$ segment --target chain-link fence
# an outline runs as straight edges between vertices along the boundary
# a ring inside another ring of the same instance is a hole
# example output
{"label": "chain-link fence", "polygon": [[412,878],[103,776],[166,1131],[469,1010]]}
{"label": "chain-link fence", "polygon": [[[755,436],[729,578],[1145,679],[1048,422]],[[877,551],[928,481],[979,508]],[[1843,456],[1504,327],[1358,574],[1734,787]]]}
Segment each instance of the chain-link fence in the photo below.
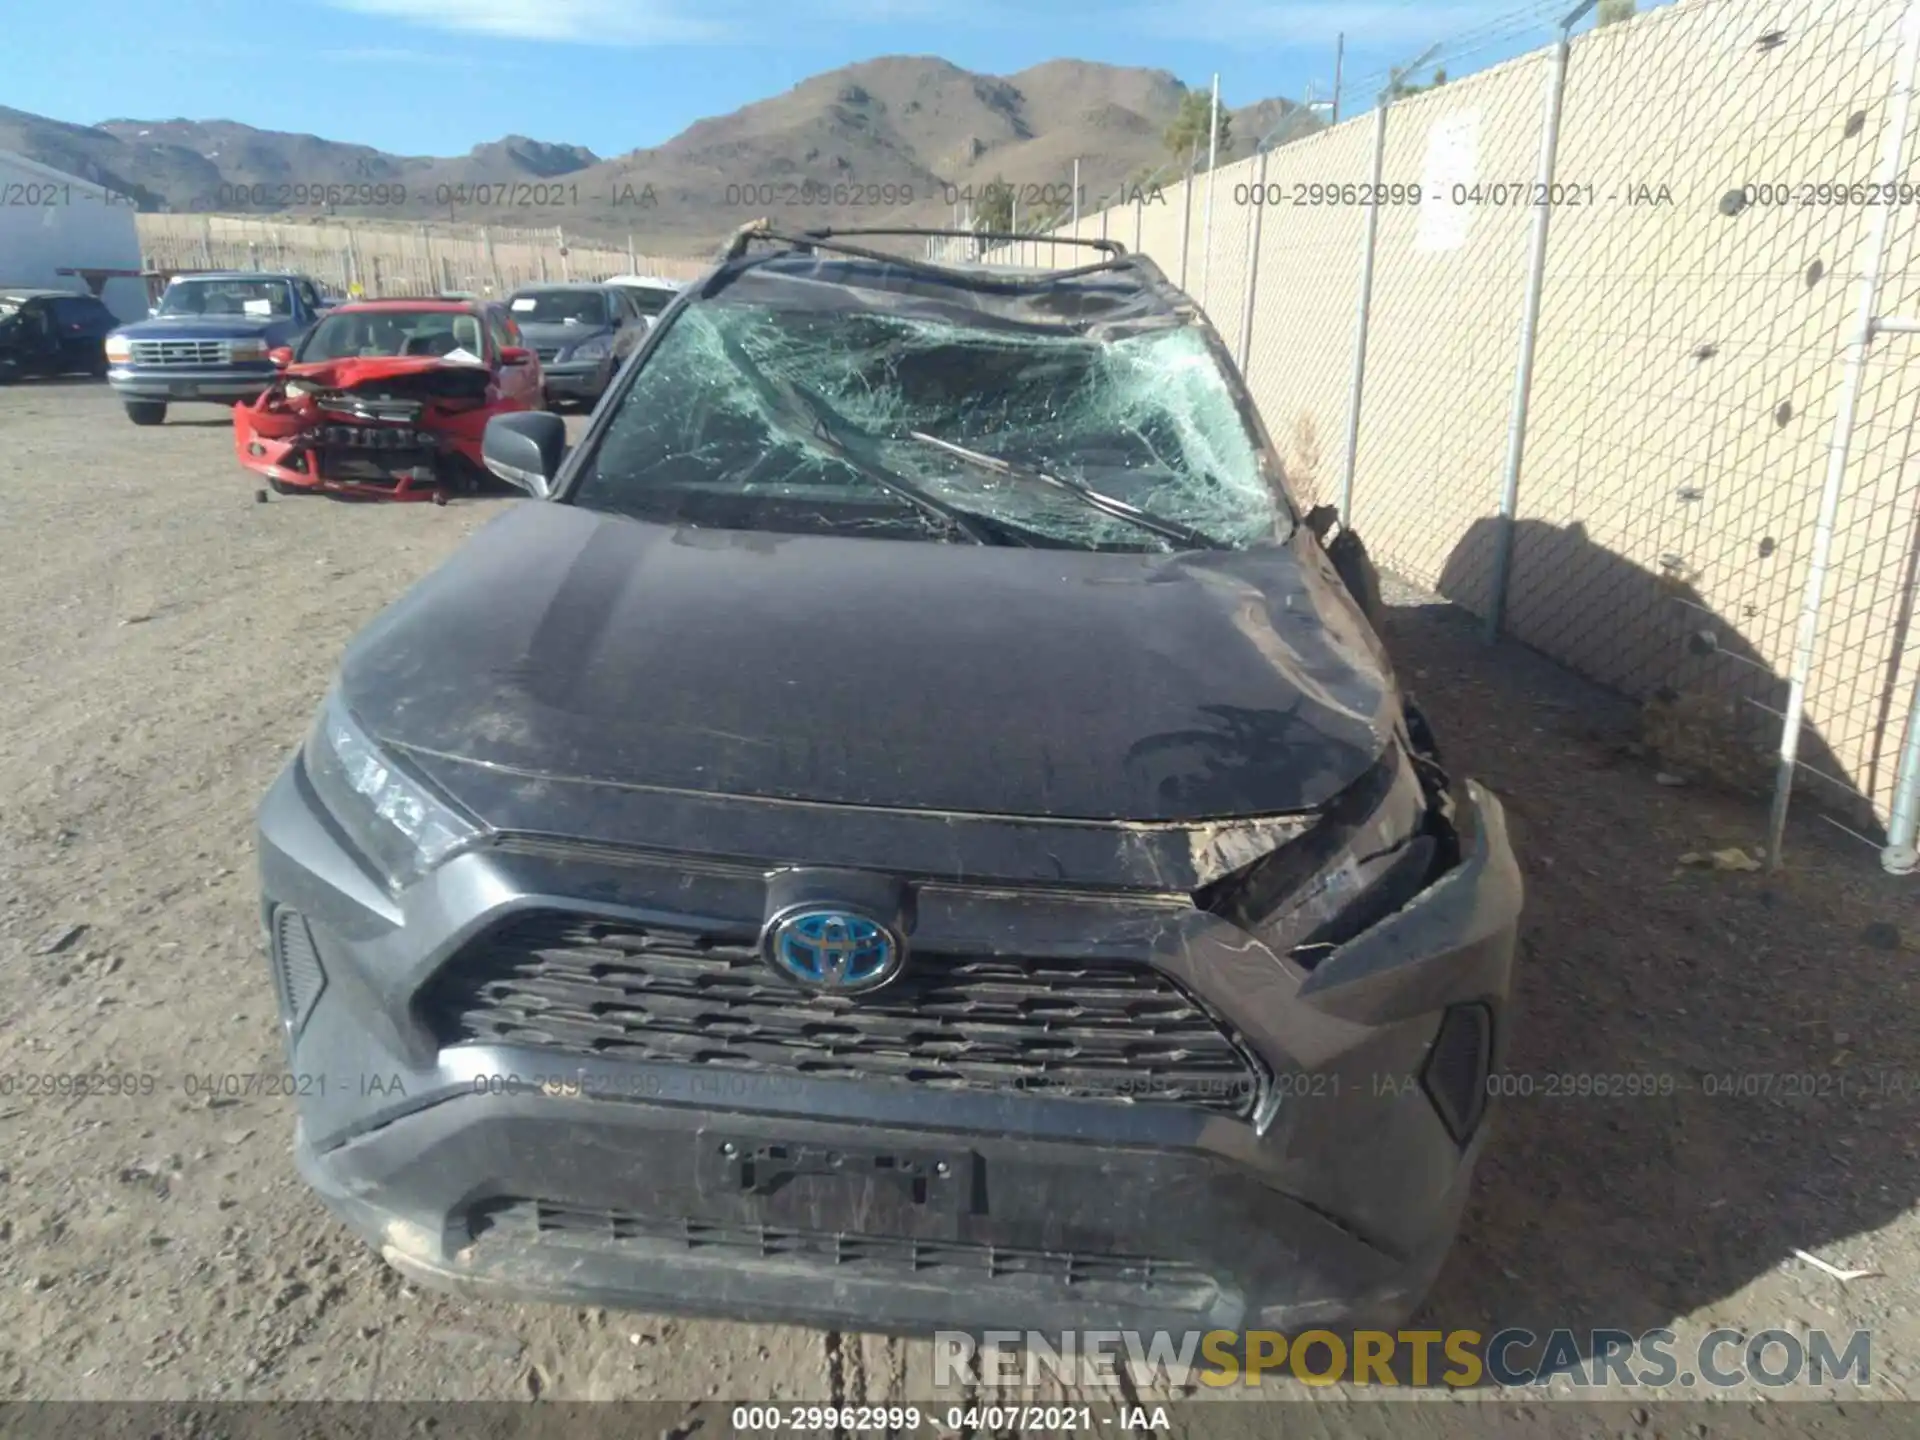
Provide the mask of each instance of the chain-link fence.
{"label": "chain-link fence", "polygon": [[211,215],[141,214],[136,219],[146,269],[274,268],[304,273],[341,294],[357,291],[370,296],[428,295],[449,290],[501,296],[524,284],[570,280],[597,281],[628,272],[691,280],[706,272],[711,262],[682,256],[666,257],[569,240],[563,231],[333,219],[313,221]]}
{"label": "chain-link fence", "polygon": [[[1547,21],[1548,46],[1413,94],[1395,72],[1375,108],[1325,131],[1081,221],[1075,233],[1137,246],[1199,300],[1242,364],[1302,503],[1339,502],[1378,559],[1547,654],[1644,701],[1649,740],[1670,764],[1776,796],[1770,838],[1775,858],[1792,796],[1879,846],[1889,869],[1911,869],[1920,796],[1920,630],[1913,611],[1920,566],[1920,458],[1914,455],[1920,309],[1920,109],[1914,103],[1920,0],[1681,0],[1595,29],[1589,5]],[[1045,239],[1004,252],[1012,263],[1055,264]]]}

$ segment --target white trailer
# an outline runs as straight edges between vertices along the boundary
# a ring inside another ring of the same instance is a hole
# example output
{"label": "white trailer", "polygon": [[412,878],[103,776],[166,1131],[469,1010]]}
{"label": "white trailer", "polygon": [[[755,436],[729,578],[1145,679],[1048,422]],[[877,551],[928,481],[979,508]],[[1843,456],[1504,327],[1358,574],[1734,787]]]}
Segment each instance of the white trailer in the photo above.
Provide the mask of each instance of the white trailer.
{"label": "white trailer", "polygon": [[[10,151],[0,151],[0,285],[95,293],[123,323],[146,318],[149,302],[145,281],[139,278],[142,262],[133,201],[93,181],[69,175]],[[94,272],[97,290],[82,272]]]}

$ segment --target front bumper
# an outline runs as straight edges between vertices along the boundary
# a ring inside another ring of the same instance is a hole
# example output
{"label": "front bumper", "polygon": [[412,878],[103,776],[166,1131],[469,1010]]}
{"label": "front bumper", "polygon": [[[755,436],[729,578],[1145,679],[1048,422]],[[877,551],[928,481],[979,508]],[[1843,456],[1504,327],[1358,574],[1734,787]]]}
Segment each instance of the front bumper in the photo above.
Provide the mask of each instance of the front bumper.
{"label": "front bumper", "polygon": [[[1414,903],[1305,974],[1213,916],[1156,900],[1149,916],[1113,900],[1115,946],[1173,975],[1221,1002],[1241,1035],[1256,1035],[1273,1084],[1247,1119],[1197,1108],[597,1060],[499,1044],[437,1045],[416,1004],[427,983],[510,913],[561,908],[652,921],[665,912],[711,916],[751,903],[757,872],[674,885],[657,863],[606,850],[504,845],[462,855],[396,899],[360,866],[294,764],[271,789],[260,810],[260,862],[268,927],[297,910],[313,942],[313,967],[274,966],[300,1117],[296,1163],[327,1206],[406,1275],[472,1293],[892,1331],[1105,1326],[1190,1329],[1398,1323],[1420,1302],[1450,1247],[1486,1126],[1457,1135],[1428,1087],[1445,1017],[1475,1011],[1491,1021],[1477,1088],[1501,1051],[1520,885],[1497,800],[1474,787],[1463,812],[1467,857]],[[914,943],[938,945],[928,926],[1005,933],[1029,901],[987,891],[923,906]]]}
{"label": "front bumper", "polygon": [[584,401],[596,401],[607,387],[611,377],[611,359],[587,362],[557,362],[543,363],[544,388],[548,399],[562,398]]}
{"label": "front bumper", "polygon": [[110,386],[125,399],[184,403],[203,402],[230,404],[256,398],[271,382],[276,372],[270,364],[256,368],[238,368],[216,370],[110,367],[107,376]]}
{"label": "front bumper", "polygon": [[[245,402],[235,405],[234,441],[236,456],[242,465],[280,487],[391,501],[444,500],[449,489],[471,489],[480,474],[478,443],[463,436],[436,436],[430,444],[400,448],[365,447],[331,451],[319,444],[307,428],[285,437],[265,433],[253,423],[257,408]],[[328,469],[343,453],[358,465],[350,474]]]}

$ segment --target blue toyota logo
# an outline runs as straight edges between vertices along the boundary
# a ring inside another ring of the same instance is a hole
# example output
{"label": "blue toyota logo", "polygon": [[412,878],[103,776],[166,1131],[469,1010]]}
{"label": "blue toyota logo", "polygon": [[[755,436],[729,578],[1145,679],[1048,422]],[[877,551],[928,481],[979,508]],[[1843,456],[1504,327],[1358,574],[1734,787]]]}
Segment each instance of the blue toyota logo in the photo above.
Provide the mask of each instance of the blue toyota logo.
{"label": "blue toyota logo", "polygon": [[865,916],[834,908],[804,906],[777,918],[767,931],[766,956],[779,971],[811,990],[843,994],[873,989],[896,977],[904,960],[904,945],[887,926]]}

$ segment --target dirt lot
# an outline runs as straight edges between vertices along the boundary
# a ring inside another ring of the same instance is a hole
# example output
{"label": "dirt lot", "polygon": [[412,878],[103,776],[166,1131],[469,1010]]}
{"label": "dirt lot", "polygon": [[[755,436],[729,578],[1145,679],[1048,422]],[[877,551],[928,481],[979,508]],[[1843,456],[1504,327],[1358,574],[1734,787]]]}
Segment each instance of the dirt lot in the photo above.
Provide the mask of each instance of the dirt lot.
{"label": "dirt lot", "polygon": [[[927,1346],[785,1328],[446,1300],[404,1285],[326,1216],[292,1173],[290,1102],[255,1098],[214,1106],[186,1093],[186,1076],[279,1069],[272,991],[258,949],[249,828],[254,801],[301,735],[345,639],[510,499],[398,507],[255,498],[219,410],[183,410],[161,430],[134,430],[104,387],[58,383],[0,389],[0,1052],[0,1296],[0,1392],[15,1398],[439,1398],[876,1399],[928,1391]],[[1454,765],[1505,797],[1530,885],[1513,1068],[1536,1093],[1506,1101],[1461,1242],[1428,1308],[1432,1326],[1618,1328],[1873,1329],[1874,1395],[1901,1399],[1920,1383],[1920,1229],[1912,1214],[1920,1179],[1920,992],[1914,980],[1920,892],[1880,875],[1870,850],[1823,826],[1801,825],[1785,877],[1679,869],[1681,853],[1754,840],[1762,817],[1752,804],[1655,784],[1650,763],[1623,752],[1635,714],[1518,648],[1482,649],[1461,616],[1402,592],[1389,636]],[[154,1077],[153,1094],[60,1100],[24,1093],[25,1076],[99,1070]],[[1672,1076],[1672,1094],[1610,1099],[1545,1094],[1559,1074]],[[1782,1077],[1764,1097],[1708,1094],[1730,1075]],[[1843,1285],[1795,1257],[1796,1249],[1874,1276]]]}

